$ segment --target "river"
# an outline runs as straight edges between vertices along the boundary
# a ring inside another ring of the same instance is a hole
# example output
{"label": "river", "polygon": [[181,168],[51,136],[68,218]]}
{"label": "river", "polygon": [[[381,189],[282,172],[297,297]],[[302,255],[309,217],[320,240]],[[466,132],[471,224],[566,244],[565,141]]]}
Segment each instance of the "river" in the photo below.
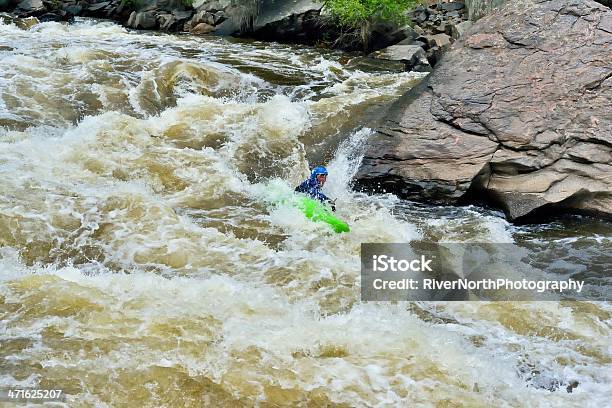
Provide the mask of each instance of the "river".
{"label": "river", "polygon": [[[407,242],[415,240],[504,243],[532,248],[557,246],[561,255],[586,247],[612,249],[612,224],[576,215],[537,225],[511,226],[498,211],[486,208],[433,206],[403,201],[390,194],[368,195],[350,190],[351,178],[359,165],[360,150],[371,131],[363,126],[423,77],[348,54],[305,47],[208,37],[132,32],[110,22],[79,19],[73,24],[43,23],[26,30],[0,23],[0,385],[64,389],[70,407],[313,406],[552,406],[599,407],[608,405],[612,380],[610,344],[612,308],[608,302],[359,302],[360,243],[365,242]],[[352,226],[349,234],[332,234],[324,224],[310,222],[295,208],[277,206],[308,173],[309,165],[327,163],[330,174],[324,190],[337,199],[338,214]],[[566,385],[578,383],[570,394]]]}

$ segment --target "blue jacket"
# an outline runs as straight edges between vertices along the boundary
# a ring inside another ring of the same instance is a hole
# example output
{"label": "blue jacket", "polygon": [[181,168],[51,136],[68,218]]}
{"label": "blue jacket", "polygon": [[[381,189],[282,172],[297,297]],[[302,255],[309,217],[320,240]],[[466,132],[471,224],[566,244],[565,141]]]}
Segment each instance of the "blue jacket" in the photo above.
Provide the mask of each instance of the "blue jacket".
{"label": "blue jacket", "polygon": [[321,187],[316,179],[316,173],[308,179],[303,182],[297,187],[295,189],[296,192],[304,193],[308,195],[313,199],[317,199],[322,202],[331,201],[325,194],[321,192]]}

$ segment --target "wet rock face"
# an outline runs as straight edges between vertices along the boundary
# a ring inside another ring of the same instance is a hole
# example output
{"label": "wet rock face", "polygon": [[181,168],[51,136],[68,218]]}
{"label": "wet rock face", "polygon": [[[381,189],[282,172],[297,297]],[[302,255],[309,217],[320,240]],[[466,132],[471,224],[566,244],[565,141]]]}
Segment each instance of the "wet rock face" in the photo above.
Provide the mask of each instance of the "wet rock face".
{"label": "wet rock face", "polygon": [[612,216],[612,64],[610,47],[612,43],[612,10],[590,0],[521,0],[507,3],[497,12],[478,21],[448,52],[425,83],[409,92],[394,106],[371,139],[361,167],[356,177],[357,187],[372,190],[387,189],[406,197],[444,203],[455,203],[463,199],[486,197],[503,208],[509,219],[514,220],[546,210],[579,210]]}

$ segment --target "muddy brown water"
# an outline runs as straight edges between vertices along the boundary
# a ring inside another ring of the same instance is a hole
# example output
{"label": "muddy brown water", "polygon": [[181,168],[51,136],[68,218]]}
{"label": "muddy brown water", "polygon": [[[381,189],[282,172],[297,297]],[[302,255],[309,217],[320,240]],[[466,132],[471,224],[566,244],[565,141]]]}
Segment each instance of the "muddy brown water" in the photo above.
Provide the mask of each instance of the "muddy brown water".
{"label": "muddy brown water", "polygon": [[[543,265],[568,258],[580,247],[611,248],[611,224],[589,218],[570,217],[537,225],[513,227],[498,212],[475,207],[441,207],[405,202],[389,194],[370,196],[352,191],[349,185],[370,130],[362,126],[422,78],[351,55],[305,47],[207,37],[130,32],[113,23],[79,19],[75,24],[43,23],[26,31],[5,23],[0,30],[0,385],[64,389],[70,407],[191,406],[604,406],[610,394],[610,304],[606,302],[569,302],[363,303],[359,301],[359,251],[361,242],[408,242],[414,240],[508,243],[532,249],[555,246],[557,259],[537,259]],[[277,205],[319,160],[331,170],[326,191],[338,200],[339,215],[351,224],[351,234],[331,234],[325,226],[308,221],[295,209]],[[603,261],[601,250],[589,254],[582,262]],[[580,383],[570,394],[564,390],[572,380]]]}

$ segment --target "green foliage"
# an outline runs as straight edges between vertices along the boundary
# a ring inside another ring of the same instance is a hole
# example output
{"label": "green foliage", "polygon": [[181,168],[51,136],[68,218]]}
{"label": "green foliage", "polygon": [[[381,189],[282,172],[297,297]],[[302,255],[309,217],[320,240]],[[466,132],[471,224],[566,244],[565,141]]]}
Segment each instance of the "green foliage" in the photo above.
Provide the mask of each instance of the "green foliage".
{"label": "green foliage", "polygon": [[354,28],[359,28],[364,24],[372,23],[377,20],[401,23],[407,22],[406,12],[423,1],[421,0],[323,0],[324,8],[328,10],[334,18],[338,20],[341,25]]}
{"label": "green foliage", "polygon": [[192,6],[194,1],[195,0],[180,0],[181,4],[183,4],[185,6]]}
{"label": "green foliage", "polygon": [[320,0],[324,4],[323,9],[327,11],[333,23],[341,28],[338,38],[334,42],[334,46],[339,45],[343,48],[354,48],[361,47],[364,51],[368,51],[373,28],[379,23],[393,23],[399,25],[408,24],[410,20],[406,13],[424,0]]}

